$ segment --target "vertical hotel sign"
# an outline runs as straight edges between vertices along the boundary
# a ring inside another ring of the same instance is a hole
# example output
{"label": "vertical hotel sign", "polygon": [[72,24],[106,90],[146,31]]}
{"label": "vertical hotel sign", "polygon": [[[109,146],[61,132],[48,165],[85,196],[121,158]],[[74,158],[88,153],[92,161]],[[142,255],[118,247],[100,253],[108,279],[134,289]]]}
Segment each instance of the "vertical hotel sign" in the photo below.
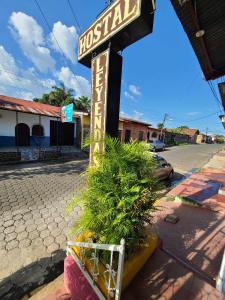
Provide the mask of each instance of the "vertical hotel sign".
{"label": "vertical hotel sign", "polygon": [[108,84],[109,68],[109,63],[110,49],[106,50],[94,58],[92,60],[92,97],[91,120],[91,137],[93,140],[90,147],[90,161],[91,165],[96,164],[96,158],[95,153],[102,153],[104,149],[104,143],[103,141],[105,137],[106,129],[107,107]]}

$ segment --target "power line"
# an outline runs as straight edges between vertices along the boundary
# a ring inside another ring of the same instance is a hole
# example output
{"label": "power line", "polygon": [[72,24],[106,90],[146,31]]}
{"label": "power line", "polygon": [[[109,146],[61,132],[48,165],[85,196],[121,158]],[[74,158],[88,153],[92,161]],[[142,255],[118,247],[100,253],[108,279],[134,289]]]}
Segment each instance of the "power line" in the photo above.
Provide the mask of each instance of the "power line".
{"label": "power line", "polygon": [[[40,12],[45,22],[46,23],[49,30],[57,44],[59,49],[60,49],[66,65],[68,66],[68,64],[67,59],[63,50],[54,34],[51,29],[51,27],[44,13],[37,0],[34,0],[36,4],[36,5]],[[74,76],[74,78],[76,81],[81,90],[82,90],[82,88],[79,81],[78,81],[76,76],[73,72]]]}
{"label": "power line", "polygon": [[[36,4],[36,5],[38,8],[45,22],[46,23],[49,30],[51,32],[52,30],[50,25],[44,13],[39,4],[37,0],[34,0]],[[63,55],[64,58],[64,53],[60,45],[53,32],[52,32],[52,36],[53,36],[58,46],[58,47],[61,51]]]}
{"label": "power line", "polygon": [[80,31],[81,32],[82,32],[82,28],[79,22],[78,17],[77,17],[70,1],[71,0],[67,0],[68,5],[70,9],[76,23]]}
{"label": "power line", "polygon": [[223,111],[221,107],[221,102],[217,95],[213,85],[211,81],[207,81],[208,84],[213,95],[220,110],[223,115]]}
{"label": "power line", "polygon": [[191,120],[185,120],[177,118],[178,117],[170,116],[175,119],[176,119],[181,122],[185,123],[189,123],[197,121],[208,118],[212,116],[220,113],[220,111],[215,111],[217,112],[214,112],[210,114],[204,116]]}

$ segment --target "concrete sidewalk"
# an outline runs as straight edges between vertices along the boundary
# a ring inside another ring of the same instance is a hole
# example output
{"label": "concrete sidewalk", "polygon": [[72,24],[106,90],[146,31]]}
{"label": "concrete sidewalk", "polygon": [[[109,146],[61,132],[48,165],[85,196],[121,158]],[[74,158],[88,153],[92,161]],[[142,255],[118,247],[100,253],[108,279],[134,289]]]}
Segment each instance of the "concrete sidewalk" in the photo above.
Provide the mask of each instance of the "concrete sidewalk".
{"label": "concrete sidewalk", "polygon": [[[225,151],[221,151],[212,158],[199,173],[193,174],[187,179],[168,193],[166,198],[160,200],[158,210],[154,215],[154,221],[155,225],[158,229],[159,235],[163,242],[162,251],[158,249],[138,275],[123,295],[122,299],[128,300],[139,299],[160,299],[171,300],[220,299],[220,295],[215,288],[225,246],[225,189],[222,188],[225,183]],[[176,215],[179,220],[176,224],[165,222],[165,217],[172,214]],[[172,199],[188,199],[190,203],[196,202],[199,205],[188,205],[181,202],[168,201]]]}
{"label": "concrete sidewalk", "polygon": [[136,277],[132,283],[123,294],[121,300],[148,300],[152,299],[161,300],[192,300],[196,299],[209,300],[215,300],[219,299],[219,295],[218,291],[205,281],[164,252],[158,249]]}
{"label": "concrete sidewalk", "polygon": [[202,168],[200,172],[193,174],[180,184],[169,192],[167,196],[175,197],[175,199],[190,200],[195,202],[201,205],[216,211],[223,213],[225,213],[225,196],[223,192],[225,184],[225,150],[218,153]]}

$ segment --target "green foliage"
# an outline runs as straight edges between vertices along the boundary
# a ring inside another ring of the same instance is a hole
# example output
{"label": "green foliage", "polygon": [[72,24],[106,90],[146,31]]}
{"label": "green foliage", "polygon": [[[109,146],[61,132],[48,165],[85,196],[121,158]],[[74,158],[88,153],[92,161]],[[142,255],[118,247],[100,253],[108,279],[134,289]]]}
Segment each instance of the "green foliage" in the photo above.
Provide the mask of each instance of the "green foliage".
{"label": "green foliage", "polygon": [[126,239],[127,256],[139,245],[145,236],[144,231],[144,226],[151,223],[151,212],[156,209],[154,205],[157,197],[157,192],[160,187],[158,180],[154,177],[155,161],[149,152],[149,149],[144,142],[131,141],[131,143],[123,144],[117,139],[111,138],[106,138],[105,143],[105,153],[95,156],[98,162],[97,166],[89,166],[84,174],[86,179],[86,188],[76,197],[72,201],[69,207],[70,212],[77,204],[83,208],[83,212],[79,220],[75,224],[73,230],[83,232],[88,231],[92,231],[98,243],[119,244],[122,238]]}
{"label": "green foliage", "polygon": [[222,135],[216,135],[215,138],[215,142],[221,144],[225,142],[225,137]]}
{"label": "green foliage", "polygon": [[90,98],[83,96],[81,96],[75,100],[74,103],[74,109],[78,110],[83,111],[89,112],[91,109],[91,102]]}
{"label": "green foliage", "polygon": [[68,89],[68,91],[63,83],[62,84],[61,82],[59,87],[55,86],[52,87],[52,91],[49,93],[43,94],[41,98],[34,98],[34,101],[42,103],[56,106],[60,107],[68,104],[73,103],[74,99],[73,95],[73,91],[72,89]]}
{"label": "green foliage", "polygon": [[164,124],[162,123],[158,123],[157,126],[158,129],[163,129],[164,128]]}
{"label": "green foliage", "polygon": [[174,140],[174,145],[177,146],[189,145],[188,144],[187,142],[175,141]]}
{"label": "green foliage", "polygon": [[33,101],[45,104],[47,104],[60,107],[73,103],[74,104],[74,108],[75,110],[86,111],[90,111],[91,104],[91,100],[87,97],[83,96],[78,97],[76,100],[73,95],[75,90],[71,89],[66,89],[65,85],[61,82],[59,87],[55,86],[52,87],[52,91],[48,93],[43,94],[41,98],[34,98]]}
{"label": "green foliage", "polygon": [[170,132],[171,131],[173,133],[179,134],[183,134],[182,131],[182,129],[180,128],[171,128]]}
{"label": "green foliage", "polygon": [[179,126],[178,128],[183,129],[188,129],[190,128],[186,125],[181,125],[183,126]]}

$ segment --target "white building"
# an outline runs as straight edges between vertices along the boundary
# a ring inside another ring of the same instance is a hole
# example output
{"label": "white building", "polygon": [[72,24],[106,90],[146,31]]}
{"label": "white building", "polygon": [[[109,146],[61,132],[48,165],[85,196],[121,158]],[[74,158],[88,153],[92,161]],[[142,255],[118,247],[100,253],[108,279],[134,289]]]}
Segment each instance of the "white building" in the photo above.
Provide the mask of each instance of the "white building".
{"label": "white building", "polygon": [[60,118],[60,108],[58,107],[48,105],[0,95],[0,148],[19,147],[39,147],[43,148],[62,145],[69,146],[80,146],[80,116],[74,113],[73,122],[69,123],[61,123]]}

